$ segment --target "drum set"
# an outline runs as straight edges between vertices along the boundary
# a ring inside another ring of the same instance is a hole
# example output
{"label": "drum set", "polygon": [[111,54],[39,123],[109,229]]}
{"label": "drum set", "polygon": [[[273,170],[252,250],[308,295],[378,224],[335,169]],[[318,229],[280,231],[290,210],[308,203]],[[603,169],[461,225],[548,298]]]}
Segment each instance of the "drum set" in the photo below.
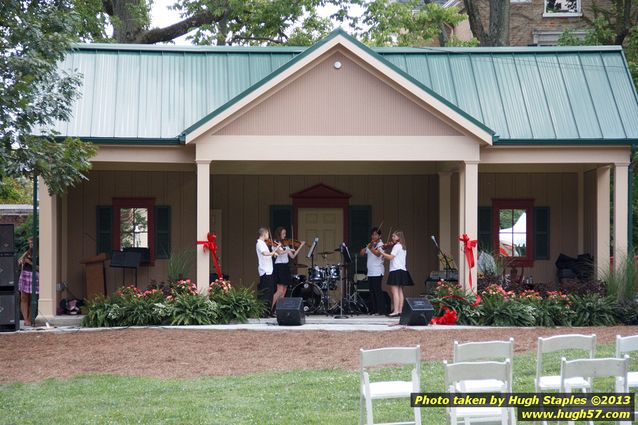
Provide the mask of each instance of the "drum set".
{"label": "drum set", "polygon": [[[302,264],[293,264],[297,272],[307,268],[307,274],[294,274],[286,296],[291,297],[299,297],[303,299],[304,311],[308,314],[337,314],[341,312],[349,314],[364,314],[368,312],[366,304],[361,300],[356,291],[351,295],[349,284],[347,264],[336,263],[323,266],[315,265],[309,266]],[[338,250],[321,252],[317,254],[322,256],[325,263],[328,256],[340,252]]]}

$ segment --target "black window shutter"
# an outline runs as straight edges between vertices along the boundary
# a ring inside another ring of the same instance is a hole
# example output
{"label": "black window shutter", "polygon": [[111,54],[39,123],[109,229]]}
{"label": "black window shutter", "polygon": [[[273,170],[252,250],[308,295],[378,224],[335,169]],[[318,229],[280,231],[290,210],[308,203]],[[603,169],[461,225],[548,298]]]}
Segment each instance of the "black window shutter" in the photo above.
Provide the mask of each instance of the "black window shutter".
{"label": "black window shutter", "polygon": [[484,251],[491,252],[495,249],[492,246],[492,207],[478,207],[478,248]]}
{"label": "black window shutter", "polygon": [[[367,205],[361,205],[357,206],[349,206],[349,246],[352,255],[359,253],[359,250],[369,242],[371,226],[372,228],[371,206]],[[357,273],[367,273],[367,262],[360,259],[357,263]]]}
{"label": "black window shutter", "polygon": [[[280,226],[286,228],[288,237],[292,236],[291,230],[293,221],[293,209],[291,205],[271,205],[270,210],[270,230],[274,233],[276,228]],[[295,237],[299,236],[295,231]]]}
{"label": "black window shutter", "polygon": [[112,206],[96,206],[96,254],[105,253],[110,256],[112,251]]}
{"label": "black window shutter", "polygon": [[168,259],[171,255],[171,211],[170,206],[156,206],[154,214],[155,222],[155,258],[160,259]]}
{"label": "black window shutter", "polygon": [[534,259],[539,260],[548,260],[550,256],[549,237],[549,224],[550,220],[548,207],[536,207],[534,210]]}

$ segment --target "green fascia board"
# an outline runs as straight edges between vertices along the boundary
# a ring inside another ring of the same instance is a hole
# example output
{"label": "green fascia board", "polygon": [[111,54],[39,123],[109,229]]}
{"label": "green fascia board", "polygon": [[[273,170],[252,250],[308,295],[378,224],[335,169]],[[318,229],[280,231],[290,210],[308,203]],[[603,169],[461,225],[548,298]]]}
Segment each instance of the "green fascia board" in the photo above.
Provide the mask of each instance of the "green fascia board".
{"label": "green fascia board", "polygon": [[160,53],[165,52],[188,53],[279,53],[301,53],[309,47],[297,46],[201,46],[176,46],[160,45],[101,43],[77,43],[71,45],[71,50],[92,51],[118,51],[155,52]]}
{"label": "green fascia board", "polygon": [[450,108],[492,136],[493,141],[498,140],[498,137],[494,131],[441,96],[433,91],[411,76],[390,62],[381,55],[359,41],[340,28],[338,28],[330,33],[329,35],[306,50],[258,82],[228,101],[228,102],[204,117],[183,131],[179,136],[180,140],[185,140],[185,136],[227,109],[292,66],[306,57],[326,43],[336,37],[340,35],[347,39],[361,49],[418,87],[425,92]]}
{"label": "green fascia board", "polygon": [[[165,138],[161,139],[155,138],[128,138],[106,137],[92,137],[68,136],[69,137],[77,138],[85,142],[101,145],[130,145],[137,146],[160,145],[164,146],[177,145],[181,145],[184,143],[178,138]],[[55,140],[60,142],[65,140],[67,136],[56,136]]]}
{"label": "green fascia board", "polygon": [[607,146],[619,145],[624,146],[630,146],[638,143],[638,139],[603,139],[599,138],[591,139],[581,138],[579,139],[501,139],[494,142],[494,146],[519,146],[523,145],[532,146],[564,145],[571,146],[579,145],[584,146],[600,145]]}
{"label": "green fascia board", "polygon": [[373,48],[374,51],[380,54],[434,54],[438,53],[443,54],[455,53],[464,54],[483,54],[506,53],[552,53],[559,54],[563,53],[596,52],[602,51],[605,52],[622,50],[621,46],[598,45],[598,46],[531,46],[486,47],[425,47],[421,48],[411,47],[385,47]]}

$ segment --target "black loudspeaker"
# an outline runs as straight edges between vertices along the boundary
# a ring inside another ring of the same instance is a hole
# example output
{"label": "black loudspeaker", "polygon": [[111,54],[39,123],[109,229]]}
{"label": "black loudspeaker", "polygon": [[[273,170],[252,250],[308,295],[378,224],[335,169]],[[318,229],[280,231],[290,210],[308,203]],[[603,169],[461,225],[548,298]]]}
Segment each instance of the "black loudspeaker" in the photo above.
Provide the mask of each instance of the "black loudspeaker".
{"label": "black loudspeaker", "polygon": [[427,326],[433,317],[433,307],[427,299],[423,298],[405,298],[402,313],[400,317],[400,325],[417,326]]}
{"label": "black loudspeaker", "polygon": [[17,263],[14,256],[8,256],[6,257],[0,257],[0,288],[11,290],[11,288],[17,286],[17,276],[16,272],[17,268]]}
{"label": "black loudspeaker", "polygon": [[0,292],[0,332],[15,331],[18,329],[19,323],[17,303],[17,299],[15,291],[8,291],[6,292]]}
{"label": "black loudspeaker", "polygon": [[14,232],[14,224],[0,224],[0,254],[9,254],[13,255],[15,253]]}
{"label": "black loudspeaker", "polygon": [[297,326],[305,324],[305,315],[303,307],[303,298],[299,297],[292,297],[288,298],[286,297],[278,300],[276,306],[276,316],[278,325],[291,326]]}

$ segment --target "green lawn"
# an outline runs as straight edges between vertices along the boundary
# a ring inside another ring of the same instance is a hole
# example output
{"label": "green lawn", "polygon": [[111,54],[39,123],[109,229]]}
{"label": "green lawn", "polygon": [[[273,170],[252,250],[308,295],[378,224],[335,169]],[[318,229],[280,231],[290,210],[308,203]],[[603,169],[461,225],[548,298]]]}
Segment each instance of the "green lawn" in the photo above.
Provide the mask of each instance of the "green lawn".
{"label": "green lawn", "polygon": [[[60,424],[357,424],[359,419],[358,372],[346,372],[338,370],[301,370],[282,373],[267,373],[244,376],[210,377],[192,380],[158,379],[101,375],[86,375],[68,380],[54,379],[28,384],[17,383],[0,386],[0,425],[11,424],[55,425]],[[515,357],[514,364],[514,391],[533,392],[533,379],[535,372],[535,353]],[[377,401],[375,405],[375,422],[385,422],[409,419],[411,411],[406,401]],[[434,392],[443,390],[443,368],[440,360],[422,363],[422,391]],[[445,424],[445,418],[443,409],[422,409],[423,424]],[[600,346],[598,357],[612,356],[613,346]],[[610,382],[602,383],[610,389]]]}

